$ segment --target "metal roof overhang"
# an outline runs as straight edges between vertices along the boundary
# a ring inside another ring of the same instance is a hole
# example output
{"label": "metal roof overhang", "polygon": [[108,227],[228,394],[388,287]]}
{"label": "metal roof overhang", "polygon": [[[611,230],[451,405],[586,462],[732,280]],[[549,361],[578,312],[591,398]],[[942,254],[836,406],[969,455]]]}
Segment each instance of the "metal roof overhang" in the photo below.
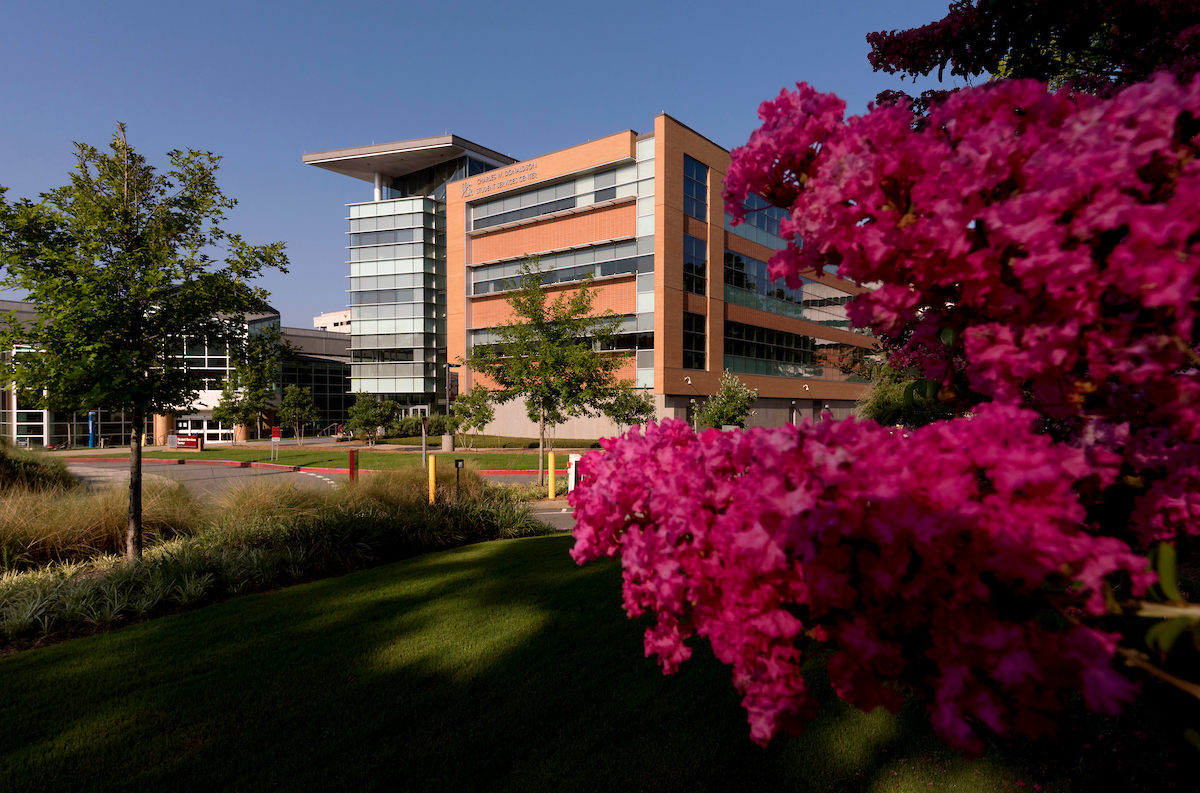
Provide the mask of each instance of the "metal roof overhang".
{"label": "metal roof overhang", "polygon": [[380,173],[387,177],[399,177],[468,154],[497,166],[516,163],[515,159],[453,135],[442,136],[303,154],[302,159],[304,163],[368,182],[374,182],[374,173]]}

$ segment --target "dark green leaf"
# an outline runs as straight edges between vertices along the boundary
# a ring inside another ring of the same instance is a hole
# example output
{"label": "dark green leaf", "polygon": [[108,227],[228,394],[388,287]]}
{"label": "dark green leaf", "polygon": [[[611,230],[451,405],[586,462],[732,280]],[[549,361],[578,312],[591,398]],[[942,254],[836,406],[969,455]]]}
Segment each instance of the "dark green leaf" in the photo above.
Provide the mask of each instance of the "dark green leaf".
{"label": "dark green leaf", "polygon": [[955,330],[948,327],[944,327],[939,332],[939,339],[943,345],[950,347],[954,346],[957,338],[957,334]]}
{"label": "dark green leaf", "polygon": [[1145,642],[1148,647],[1167,654],[1182,633],[1192,627],[1193,621],[1187,617],[1179,617],[1163,621],[1155,625],[1148,630],[1145,637]]}
{"label": "dark green leaf", "polygon": [[1187,728],[1184,733],[1184,738],[1197,749],[1200,750],[1200,734],[1194,728]]}
{"label": "dark green leaf", "polygon": [[1176,550],[1173,544],[1166,542],[1162,542],[1157,545],[1156,568],[1159,578],[1159,586],[1166,598],[1171,601],[1182,603],[1183,599],[1177,587]]}

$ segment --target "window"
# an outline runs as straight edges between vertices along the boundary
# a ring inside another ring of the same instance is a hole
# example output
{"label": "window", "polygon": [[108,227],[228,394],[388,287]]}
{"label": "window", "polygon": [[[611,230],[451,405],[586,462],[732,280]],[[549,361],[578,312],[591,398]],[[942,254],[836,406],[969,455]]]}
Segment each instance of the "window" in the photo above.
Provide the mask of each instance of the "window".
{"label": "window", "polygon": [[692,313],[683,312],[683,369],[705,370],[705,350],[706,316]]}
{"label": "window", "polygon": [[684,268],[683,283],[684,291],[700,295],[706,295],[707,251],[706,241],[684,233],[683,270]]}
{"label": "window", "polygon": [[707,197],[708,167],[690,157],[685,154],[684,159],[684,213],[707,223]]}

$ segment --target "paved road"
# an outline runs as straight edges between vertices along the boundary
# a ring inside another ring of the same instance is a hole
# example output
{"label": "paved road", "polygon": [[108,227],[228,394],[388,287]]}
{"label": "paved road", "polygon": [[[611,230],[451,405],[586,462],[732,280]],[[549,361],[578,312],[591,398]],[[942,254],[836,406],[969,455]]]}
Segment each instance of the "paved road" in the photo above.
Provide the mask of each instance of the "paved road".
{"label": "paved road", "polygon": [[[147,464],[143,468],[143,475],[146,480],[174,481],[181,482],[198,495],[213,496],[233,485],[250,482],[252,477],[268,477],[273,481],[291,483],[297,487],[316,488],[328,488],[347,480],[347,474],[298,472],[228,466]],[[128,486],[128,459],[115,459],[110,461],[90,461],[86,463],[68,463],[69,470],[86,483],[93,486],[113,485]],[[567,506],[565,499],[561,497],[554,502],[544,501],[532,505],[536,517],[554,528],[567,531],[574,529],[573,510]],[[507,475],[495,477],[497,480],[511,482],[518,478],[534,480],[536,476]]]}
{"label": "paved road", "polygon": [[[327,488],[347,478],[345,474],[311,473],[227,466],[146,464],[143,468],[143,476],[148,479],[172,480],[182,482],[194,492],[203,495],[215,495],[231,485],[250,482],[252,477],[269,477],[275,481],[291,483],[298,487]],[[118,459],[111,462],[68,463],[69,470],[89,485],[111,484],[127,485],[129,479],[128,460]]]}

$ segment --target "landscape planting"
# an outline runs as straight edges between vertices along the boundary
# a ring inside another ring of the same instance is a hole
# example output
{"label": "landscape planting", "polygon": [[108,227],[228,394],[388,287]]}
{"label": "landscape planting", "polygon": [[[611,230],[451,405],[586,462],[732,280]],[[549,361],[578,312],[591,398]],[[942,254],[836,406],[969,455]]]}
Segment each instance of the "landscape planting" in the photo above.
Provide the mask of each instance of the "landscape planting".
{"label": "landscape planting", "polygon": [[[906,693],[923,702],[940,737],[952,746],[977,753],[986,734],[1042,736],[1054,731],[1053,715],[1078,691],[1096,712],[1115,714],[1137,695],[1138,685],[1113,668],[1118,659],[1160,677],[1173,677],[1197,630],[1197,614],[1175,584],[1175,542],[1184,552],[1200,530],[1200,384],[1196,326],[1200,295],[1200,123],[1200,84],[1162,74],[1103,99],[1048,88],[1035,80],[1007,80],[952,94],[918,121],[904,102],[843,121],[844,102],[802,84],[760,107],[762,126],[735,155],[726,182],[726,211],[739,221],[751,191],[790,211],[781,228],[791,243],[771,259],[771,275],[795,286],[803,272],[834,266],[841,276],[882,286],[848,305],[851,318],[880,337],[896,370],[913,369],[923,388],[958,416],[907,435],[864,421],[759,431],[733,437],[669,422],[604,443],[608,453],[584,458],[585,486],[575,492],[577,560],[621,555],[628,613],[656,613],[645,647],[671,672],[689,655],[688,637],[702,635],[733,669],[756,741],[803,728],[816,711],[801,672],[808,640],[831,648],[830,678],[839,696],[861,708],[898,708]],[[1120,634],[1108,614],[1170,617],[1171,632],[1142,640],[1152,621]],[[1141,555],[1157,542],[1158,583]],[[1135,599],[1150,594],[1166,602],[1151,605]]]}

